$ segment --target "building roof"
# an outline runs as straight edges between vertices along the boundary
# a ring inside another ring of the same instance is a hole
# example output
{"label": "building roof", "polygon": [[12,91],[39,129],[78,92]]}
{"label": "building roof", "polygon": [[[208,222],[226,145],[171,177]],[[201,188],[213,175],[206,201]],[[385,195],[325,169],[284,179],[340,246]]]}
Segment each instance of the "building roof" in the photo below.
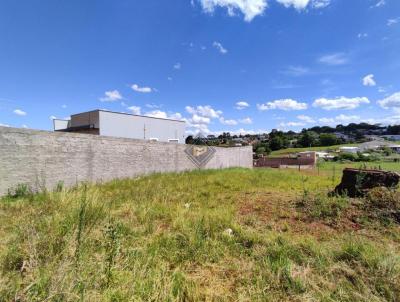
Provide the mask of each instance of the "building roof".
{"label": "building roof", "polygon": [[86,113],[97,112],[106,112],[116,114],[126,115],[133,116],[148,118],[155,119],[172,121],[185,123],[185,121],[181,120],[166,118],[162,118],[149,116],[143,115],[137,115],[129,113],[122,112],[118,112],[104,109],[97,109],[89,111],[88,111],[75,114],[71,115],[71,117],[75,115],[78,115]]}
{"label": "building roof", "polygon": [[392,145],[393,143],[385,141],[376,140],[374,141],[367,142],[360,144],[360,146],[359,147],[364,150],[373,149],[382,147]]}

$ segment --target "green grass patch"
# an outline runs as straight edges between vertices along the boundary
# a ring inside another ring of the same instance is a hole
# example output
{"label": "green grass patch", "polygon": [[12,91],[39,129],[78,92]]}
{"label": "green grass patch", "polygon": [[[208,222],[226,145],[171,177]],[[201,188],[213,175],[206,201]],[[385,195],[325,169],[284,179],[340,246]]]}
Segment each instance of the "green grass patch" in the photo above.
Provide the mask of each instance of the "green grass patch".
{"label": "green grass patch", "polygon": [[[71,189],[60,186],[56,191],[37,194],[18,194],[0,199],[0,301],[400,301],[400,232],[398,224],[365,224],[356,230],[343,227],[339,220],[346,221],[351,204],[347,198],[330,197],[326,195],[337,183],[340,177],[339,168],[334,179],[328,167],[320,172],[262,169],[235,169],[152,175],[135,179],[117,180],[101,185],[84,185]],[[391,207],[398,207],[390,194],[384,196]],[[371,201],[365,208],[376,207],[376,202]],[[302,203],[299,211],[299,199]]]}

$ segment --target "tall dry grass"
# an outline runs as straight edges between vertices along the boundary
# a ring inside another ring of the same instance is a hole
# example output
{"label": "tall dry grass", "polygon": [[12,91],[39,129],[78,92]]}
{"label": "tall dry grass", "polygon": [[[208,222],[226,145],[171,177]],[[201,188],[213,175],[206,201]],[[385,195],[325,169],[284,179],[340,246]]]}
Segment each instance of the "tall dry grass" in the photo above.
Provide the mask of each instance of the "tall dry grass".
{"label": "tall dry grass", "polygon": [[[333,186],[331,176],[307,176],[295,171],[229,169],[220,171],[199,171],[177,174],[159,174],[136,179],[115,181],[100,185],[85,184],[71,189],[59,187],[56,191],[37,194],[21,194],[0,200],[0,301],[400,301],[400,232],[397,223],[385,224],[366,216],[359,230],[340,229],[332,222],[344,218],[353,201],[321,195]],[[299,199],[303,196],[303,206],[299,208]]]}

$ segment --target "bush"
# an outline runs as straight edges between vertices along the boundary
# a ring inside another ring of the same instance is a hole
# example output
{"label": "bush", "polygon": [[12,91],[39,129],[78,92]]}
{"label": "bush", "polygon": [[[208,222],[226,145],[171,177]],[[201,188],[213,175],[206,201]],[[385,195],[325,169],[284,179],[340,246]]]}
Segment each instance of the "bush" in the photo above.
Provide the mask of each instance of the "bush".
{"label": "bush", "polygon": [[350,161],[354,162],[357,161],[358,157],[358,155],[357,154],[349,153],[340,153],[339,155],[335,157],[335,161]]}
{"label": "bush", "polygon": [[333,159],[336,161],[346,162],[375,162],[380,160],[380,157],[376,154],[369,154],[368,156],[363,154],[359,152],[359,153],[356,154],[352,153],[341,153]]}

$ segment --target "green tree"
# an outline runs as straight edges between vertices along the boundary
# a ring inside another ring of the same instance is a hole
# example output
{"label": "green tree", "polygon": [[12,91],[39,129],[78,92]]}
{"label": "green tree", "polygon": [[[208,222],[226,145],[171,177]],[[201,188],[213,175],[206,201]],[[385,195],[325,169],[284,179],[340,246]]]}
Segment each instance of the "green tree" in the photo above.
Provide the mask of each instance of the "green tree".
{"label": "green tree", "polygon": [[286,148],[287,146],[287,140],[285,143],[285,140],[283,136],[275,136],[270,140],[269,145],[270,149],[273,151],[274,151]]}
{"label": "green tree", "polygon": [[194,143],[194,139],[192,135],[190,135],[186,138],[185,143],[188,144],[193,144]]}
{"label": "green tree", "polygon": [[319,138],[320,144],[322,146],[332,146],[338,144],[338,140],[336,136],[334,134],[324,133],[322,134],[321,134]]}
{"label": "green tree", "polygon": [[303,147],[309,147],[316,146],[318,143],[318,134],[312,131],[307,131],[303,132],[298,141],[298,144]]}

